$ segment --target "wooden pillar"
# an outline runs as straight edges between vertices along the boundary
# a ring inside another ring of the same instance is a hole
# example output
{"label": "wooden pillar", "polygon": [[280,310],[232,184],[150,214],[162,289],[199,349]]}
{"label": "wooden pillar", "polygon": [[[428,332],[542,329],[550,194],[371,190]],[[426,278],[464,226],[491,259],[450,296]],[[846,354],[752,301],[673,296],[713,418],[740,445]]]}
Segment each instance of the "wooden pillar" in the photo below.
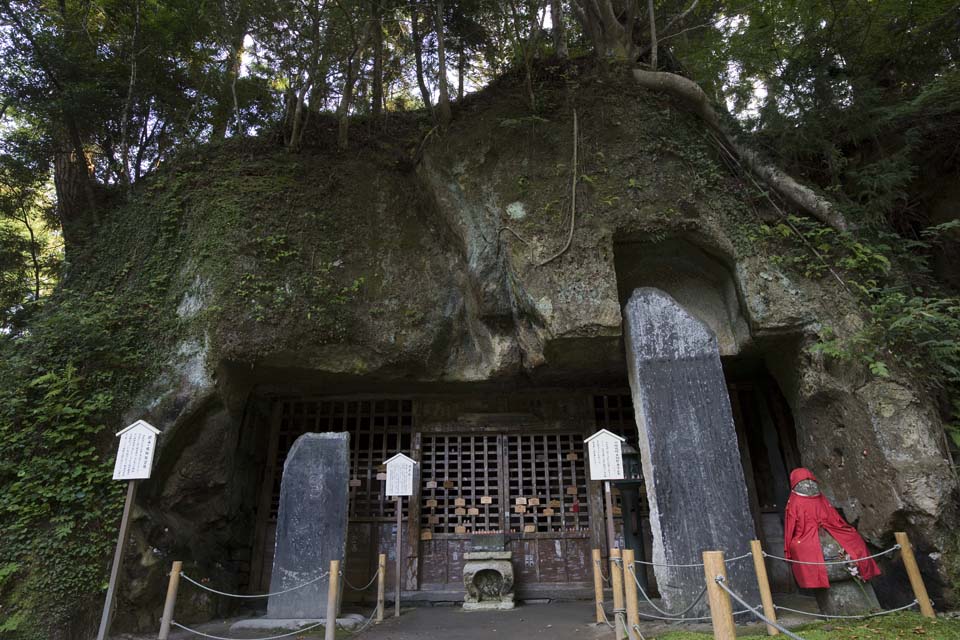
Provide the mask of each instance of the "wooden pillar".
{"label": "wooden pillar", "polygon": [[402,496],[396,496],[396,517],[397,521],[396,526],[396,560],[395,609],[395,617],[400,617],[401,583],[403,578],[402,565],[402,554],[403,550],[402,545]]}
{"label": "wooden pillar", "polygon": [[104,640],[108,637],[113,615],[113,610],[116,598],[116,590],[128,535],[128,530],[133,506],[135,499],[138,480],[129,480],[125,502],[118,535],[118,539],[113,560],[104,607],[98,632],[97,640]]}
{"label": "wooden pillar", "polygon": [[[760,594],[765,616],[771,620],[776,621],[776,612],[773,601],[760,540],[751,540],[751,550]],[[767,624],[766,626],[768,635],[772,636],[779,635],[779,630],[774,626]]]}
{"label": "wooden pillar", "polygon": [[708,597],[715,640],[736,640],[736,633],[730,597],[727,593],[716,581],[717,576],[727,577],[725,566],[724,553],[720,551],[704,551],[703,556],[704,570]]}
{"label": "wooden pillar", "polygon": [[635,553],[634,549],[623,549],[623,556],[625,592],[627,625],[629,630],[633,631],[635,627],[639,625],[638,590],[638,585],[636,576]]}
{"label": "wooden pillar", "polygon": [[338,613],[337,608],[339,594],[340,560],[331,560],[330,567],[329,581],[325,625],[325,640],[335,640],[336,628],[336,622]]}
{"label": "wooden pillar", "polygon": [[601,549],[593,549],[592,552],[595,601],[595,615],[596,623],[600,624],[604,622],[603,602],[603,588],[602,565]]}
{"label": "wooden pillar", "polygon": [[377,593],[377,607],[376,622],[379,623],[384,621],[385,598],[386,554],[381,553],[378,557]]}
{"label": "wooden pillar", "polygon": [[915,597],[919,604],[921,614],[925,617],[931,618],[935,618],[936,616],[928,595],[927,591],[917,564],[910,540],[905,532],[895,532],[895,537],[897,542],[901,547],[901,557],[909,578]]}
{"label": "wooden pillar", "polygon": [[182,561],[174,561],[172,565],[161,622],[158,640],[167,640],[169,636],[171,624],[173,617],[179,582],[182,565]]}
{"label": "wooden pillar", "polygon": [[617,640],[626,637],[625,616],[620,612],[624,609],[623,574],[623,569],[621,561],[621,550],[618,548],[612,548],[610,552],[610,566],[611,584],[613,595],[613,601],[616,636]]}

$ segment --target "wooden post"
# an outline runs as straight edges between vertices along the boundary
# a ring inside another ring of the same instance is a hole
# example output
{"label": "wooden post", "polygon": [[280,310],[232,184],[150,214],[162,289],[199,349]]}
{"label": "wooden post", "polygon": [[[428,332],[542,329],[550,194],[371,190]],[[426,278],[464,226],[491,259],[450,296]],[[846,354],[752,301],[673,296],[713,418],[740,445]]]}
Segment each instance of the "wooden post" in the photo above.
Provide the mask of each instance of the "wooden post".
{"label": "wooden post", "polygon": [[896,541],[900,545],[901,557],[909,578],[915,597],[918,601],[921,613],[924,617],[935,618],[936,615],[930,601],[927,591],[917,564],[910,540],[905,532],[895,532]]}
{"label": "wooden post", "polygon": [[112,620],[114,606],[116,598],[116,588],[123,557],[128,531],[131,512],[135,497],[137,480],[129,480],[125,503],[120,525],[117,543],[113,560],[107,593],[98,633],[97,640],[106,640]]}
{"label": "wooden post", "polygon": [[613,504],[611,486],[610,481],[604,481],[605,506],[606,516],[607,548],[612,555],[612,550],[617,546],[615,538],[615,532],[613,512]]}
{"label": "wooden post", "polygon": [[161,622],[158,640],[168,640],[177,595],[180,576],[182,569],[182,561],[174,561],[172,565]]}
{"label": "wooden post", "polygon": [[402,570],[401,566],[402,544],[402,497],[397,495],[396,500],[397,534],[396,547],[396,575],[395,598],[395,617],[400,617],[400,610]]}
{"label": "wooden post", "polygon": [[[773,601],[760,540],[752,540],[750,544],[752,553],[755,571],[765,616],[771,620],[776,621],[776,612]],[[766,626],[768,635],[772,636],[779,635],[779,630],[774,626],[767,624]]]}
{"label": "wooden post", "polygon": [[717,576],[727,577],[725,566],[724,553],[720,551],[706,551],[702,554],[708,598],[715,640],[736,640],[736,632],[730,598],[726,591],[719,586],[716,581]]}
{"label": "wooden post", "polygon": [[621,563],[621,550],[613,547],[610,551],[610,567],[611,583],[613,595],[613,600],[616,636],[617,640],[626,637],[626,628],[624,625],[625,616],[616,612],[624,610],[624,594],[623,569]]}
{"label": "wooden post", "polygon": [[378,557],[377,595],[377,606],[376,623],[383,622],[384,618],[385,600],[385,583],[386,561],[386,554],[381,553]]}
{"label": "wooden post", "polygon": [[632,549],[623,549],[623,556],[624,576],[626,609],[626,613],[628,629],[632,631],[639,623],[638,594],[638,586],[635,574],[636,569],[635,562],[635,551]]}
{"label": "wooden post", "polygon": [[336,622],[338,613],[337,608],[339,596],[339,584],[340,560],[331,560],[330,566],[325,625],[325,640],[334,640],[336,632]]}
{"label": "wooden post", "polygon": [[593,549],[592,554],[594,575],[595,605],[595,616],[597,624],[602,624],[605,619],[603,608],[603,588],[602,565],[601,549]]}

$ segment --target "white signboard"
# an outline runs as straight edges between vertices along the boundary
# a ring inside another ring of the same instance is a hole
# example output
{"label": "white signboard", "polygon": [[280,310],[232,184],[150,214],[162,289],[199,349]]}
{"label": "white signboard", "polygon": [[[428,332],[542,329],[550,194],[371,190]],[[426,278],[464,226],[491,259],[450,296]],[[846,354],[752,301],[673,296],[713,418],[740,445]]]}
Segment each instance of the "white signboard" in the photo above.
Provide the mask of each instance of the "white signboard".
{"label": "white signboard", "polygon": [[622,444],[626,439],[604,429],[602,429],[586,439],[585,442],[588,446],[590,473],[591,480],[615,480],[624,478],[624,473],[622,453]]}
{"label": "white signboard", "polygon": [[399,453],[394,456],[385,462],[386,468],[386,495],[394,497],[401,496],[411,496],[413,493],[413,481],[415,461],[402,453]]}
{"label": "white signboard", "polygon": [[150,477],[155,447],[156,436],[161,432],[143,420],[139,420],[116,434],[120,439],[113,476],[113,480],[127,480],[146,479]]}

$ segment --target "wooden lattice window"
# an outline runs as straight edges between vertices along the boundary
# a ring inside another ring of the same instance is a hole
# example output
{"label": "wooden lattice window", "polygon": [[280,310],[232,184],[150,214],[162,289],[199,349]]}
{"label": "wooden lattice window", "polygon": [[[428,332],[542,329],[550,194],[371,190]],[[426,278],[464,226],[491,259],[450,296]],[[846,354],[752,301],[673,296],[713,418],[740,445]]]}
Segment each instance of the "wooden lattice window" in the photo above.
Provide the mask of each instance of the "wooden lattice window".
{"label": "wooden lattice window", "polygon": [[494,435],[441,435],[423,434],[421,445],[421,524],[424,532],[442,534],[461,534],[502,529],[499,482],[499,450],[498,437]]}
{"label": "wooden lattice window", "polygon": [[413,422],[413,402],[407,398],[406,399],[282,401],[277,447],[277,454],[270,513],[270,520],[276,522],[283,464],[290,449],[297,438],[307,432],[348,432],[350,436],[350,471],[350,518],[369,518],[391,520],[395,517],[395,502],[385,496],[382,462],[399,451],[410,454]]}
{"label": "wooden lattice window", "polygon": [[586,470],[585,472],[583,436],[579,434],[545,434],[541,435],[506,435],[507,449],[509,512],[509,531],[518,533],[580,531],[587,530],[589,525]]}
{"label": "wooden lattice window", "polygon": [[597,429],[605,428],[610,431],[626,438],[631,445],[636,446],[638,441],[638,435],[631,395],[627,393],[609,393],[600,395],[594,395],[594,402],[595,424]]}

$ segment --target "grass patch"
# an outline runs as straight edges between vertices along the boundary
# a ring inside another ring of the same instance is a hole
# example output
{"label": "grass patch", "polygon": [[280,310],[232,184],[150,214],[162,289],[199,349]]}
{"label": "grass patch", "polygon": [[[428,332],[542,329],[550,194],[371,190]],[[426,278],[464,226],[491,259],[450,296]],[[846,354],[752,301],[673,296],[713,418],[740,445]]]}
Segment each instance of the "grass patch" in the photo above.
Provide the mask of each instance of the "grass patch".
{"label": "grass patch", "polygon": [[[790,629],[806,640],[888,640],[921,637],[931,640],[960,640],[960,619],[941,619],[931,620],[914,613],[899,613],[860,621],[815,623]],[[671,632],[666,634],[654,636],[660,640],[701,640],[712,637],[711,633],[682,632]],[[769,638],[765,632],[758,634],[739,636],[744,640],[760,640]]]}

